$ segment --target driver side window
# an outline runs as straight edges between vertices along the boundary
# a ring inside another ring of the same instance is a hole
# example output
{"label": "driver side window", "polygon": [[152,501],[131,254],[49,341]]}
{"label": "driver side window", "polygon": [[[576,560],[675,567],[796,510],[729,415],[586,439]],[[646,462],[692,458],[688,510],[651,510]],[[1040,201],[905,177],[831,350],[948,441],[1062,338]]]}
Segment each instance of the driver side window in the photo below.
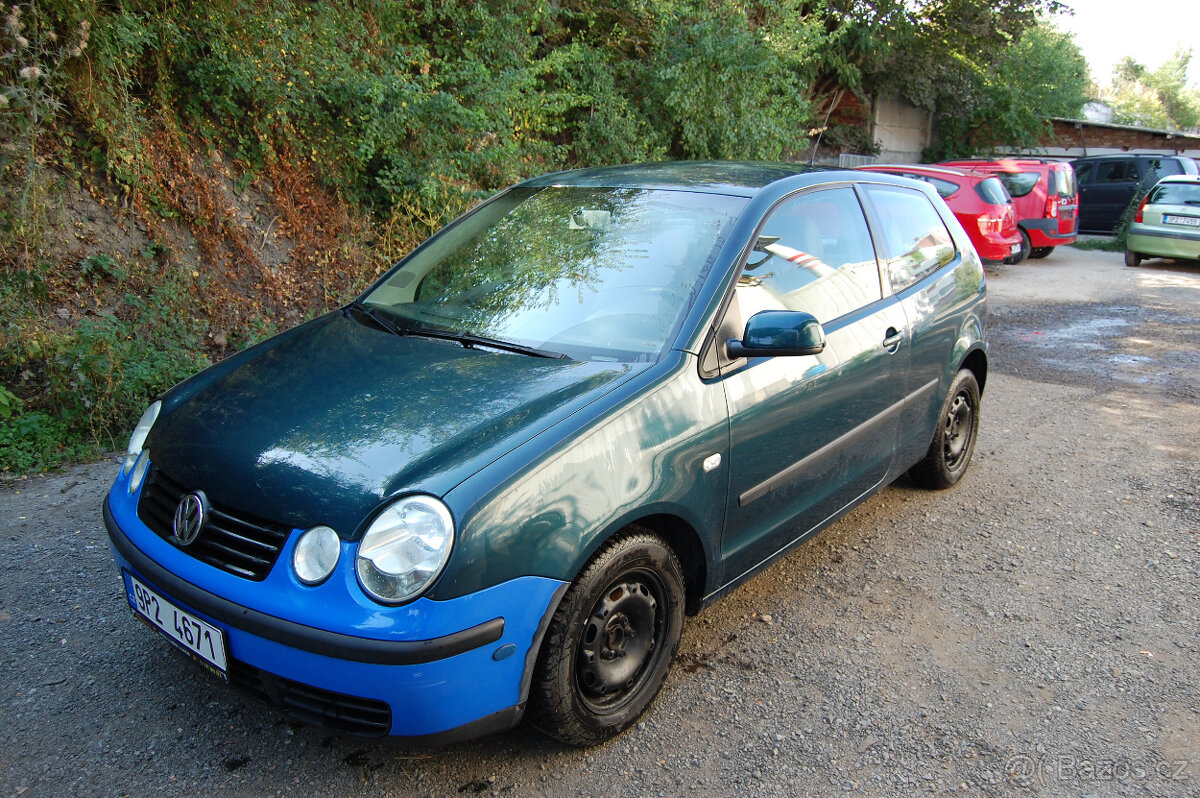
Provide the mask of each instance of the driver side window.
{"label": "driver side window", "polygon": [[883,298],[874,250],[861,206],[853,189],[846,187],[806,193],[786,201],[774,210],[761,231],[758,242],[738,283],[737,298],[745,318],[766,309],[802,310],[810,313],[823,324]]}

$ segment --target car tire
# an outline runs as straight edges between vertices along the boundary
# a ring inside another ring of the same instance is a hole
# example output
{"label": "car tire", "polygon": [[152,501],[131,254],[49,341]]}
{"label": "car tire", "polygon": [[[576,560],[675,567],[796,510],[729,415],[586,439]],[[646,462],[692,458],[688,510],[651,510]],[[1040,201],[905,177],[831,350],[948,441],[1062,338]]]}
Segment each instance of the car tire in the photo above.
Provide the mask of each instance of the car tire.
{"label": "car tire", "polygon": [[1032,259],[1043,259],[1049,256],[1055,247],[1049,246],[1047,247],[1032,247],[1028,256]]}
{"label": "car tire", "polygon": [[1144,256],[1126,249],[1124,256],[1125,266],[1133,268],[1139,266]]}
{"label": "car tire", "polygon": [[631,726],[658,694],[677,650],[683,626],[685,594],[683,572],[676,554],[656,535],[634,527],[629,533],[607,543],[592,559],[565,594],[551,620],[540,651],[531,686],[529,717],[534,726],[549,736],[572,745],[584,746],[598,744]]}
{"label": "car tire", "polygon": [[981,396],[977,380],[971,371],[963,369],[955,376],[940,413],[932,442],[924,458],[908,472],[915,483],[927,488],[942,489],[950,487],[957,483],[966,471],[973,453],[978,433]]}
{"label": "car tire", "polygon": [[1032,249],[1031,241],[1027,232],[1023,229],[1019,229],[1021,240],[1021,249],[1015,254],[1004,260],[1005,264],[1014,265],[1022,263],[1030,256]]}

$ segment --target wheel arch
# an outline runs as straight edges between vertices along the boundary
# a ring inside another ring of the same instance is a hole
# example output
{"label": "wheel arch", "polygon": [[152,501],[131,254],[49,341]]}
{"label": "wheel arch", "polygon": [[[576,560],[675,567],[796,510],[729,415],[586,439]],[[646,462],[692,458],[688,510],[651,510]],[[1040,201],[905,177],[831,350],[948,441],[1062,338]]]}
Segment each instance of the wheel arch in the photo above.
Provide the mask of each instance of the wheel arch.
{"label": "wheel arch", "polygon": [[701,597],[707,593],[708,557],[699,534],[687,521],[676,515],[660,513],[643,517],[623,527],[613,534],[619,534],[629,529],[640,529],[648,531],[663,539],[674,552],[683,570],[685,594],[685,610],[688,615],[695,615],[701,609]]}
{"label": "wheel arch", "polygon": [[960,369],[966,369],[971,371],[975,377],[981,394],[983,394],[987,375],[987,355],[981,347],[977,347],[968,351],[961,364]]}
{"label": "wheel arch", "polygon": [[575,565],[568,581],[574,583],[600,550],[619,537],[636,532],[648,532],[662,539],[675,554],[679,561],[684,574],[685,610],[688,615],[696,615],[702,607],[702,597],[707,594],[710,565],[708,553],[696,528],[680,515],[661,510],[653,513],[636,514],[613,524],[609,530],[593,537]]}

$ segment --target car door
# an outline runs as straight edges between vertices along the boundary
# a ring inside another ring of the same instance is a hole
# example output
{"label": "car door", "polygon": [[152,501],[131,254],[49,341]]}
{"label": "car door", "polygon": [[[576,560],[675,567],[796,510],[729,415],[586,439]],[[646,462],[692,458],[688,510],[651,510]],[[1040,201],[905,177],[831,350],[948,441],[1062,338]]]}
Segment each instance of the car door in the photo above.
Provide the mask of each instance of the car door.
{"label": "car door", "polygon": [[1080,188],[1080,201],[1081,227],[1093,230],[1111,231],[1115,228],[1123,212],[1135,192],[1140,177],[1136,158],[1113,158],[1098,161],[1089,176],[1089,182]]}
{"label": "car door", "polygon": [[772,211],[761,228],[759,243],[739,279],[723,327],[738,330],[757,311],[776,309],[805,310],[822,322],[828,344],[819,355],[752,358],[722,369],[721,377],[730,416],[730,486],[722,548],[726,581],[731,582],[789,546],[881,483],[893,462],[897,418],[905,390],[907,352],[903,312],[894,298],[884,295],[872,241],[857,192],[849,185],[806,192],[785,200]]}
{"label": "car door", "polygon": [[893,294],[899,298],[905,315],[909,347],[907,391],[904,411],[898,427],[897,454],[901,468],[915,462],[927,451],[946,391],[947,368],[960,332],[964,305],[977,297],[983,276],[977,263],[968,268],[944,218],[924,193],[898,186],[870,185],[863,187],[885,265],[884,276]]}

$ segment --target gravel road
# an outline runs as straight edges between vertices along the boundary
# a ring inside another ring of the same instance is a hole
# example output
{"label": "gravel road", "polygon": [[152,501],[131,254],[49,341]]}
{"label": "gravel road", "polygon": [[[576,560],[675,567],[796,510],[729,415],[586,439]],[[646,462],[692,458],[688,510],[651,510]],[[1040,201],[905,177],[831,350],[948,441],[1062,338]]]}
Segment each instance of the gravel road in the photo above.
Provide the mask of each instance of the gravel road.
{"label": "gravel road", "polygon": [[1198,796],[1200,786],[1200,266],[1153,261],[1128,270],[1117,255],[1062,249],[1046,259],[990,272],[993,354],[975,463],[958,488],[933,494],[902,480],[689,623],[665,691],[637,727],[591,751],[568,749],[524,729],[445,749],[418,750],[342,737],[295,723],[214,681],[130,616],[103,527],[99,505],[116,465],[105,461],[58,474],[0,482],[0,796],[290,795],[466,796],[733,795],[749,796],[922,795]]}

